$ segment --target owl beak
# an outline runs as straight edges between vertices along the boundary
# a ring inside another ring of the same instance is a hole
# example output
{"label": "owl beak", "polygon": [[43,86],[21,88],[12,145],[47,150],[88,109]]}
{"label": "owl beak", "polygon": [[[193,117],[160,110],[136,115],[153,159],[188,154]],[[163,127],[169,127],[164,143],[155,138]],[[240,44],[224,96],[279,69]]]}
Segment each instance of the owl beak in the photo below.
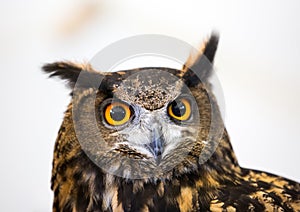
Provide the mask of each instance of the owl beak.
{"label": "owl beak", "polygon": [[151,135],[151,142],[149,146],[149,148],[152,153],[154,157],[158,164],[159,163],[160,163],[162,156],[164,140],[164,138],[162,134],[159,129],[158,130],[156,126],[155,128],[153,128]]}

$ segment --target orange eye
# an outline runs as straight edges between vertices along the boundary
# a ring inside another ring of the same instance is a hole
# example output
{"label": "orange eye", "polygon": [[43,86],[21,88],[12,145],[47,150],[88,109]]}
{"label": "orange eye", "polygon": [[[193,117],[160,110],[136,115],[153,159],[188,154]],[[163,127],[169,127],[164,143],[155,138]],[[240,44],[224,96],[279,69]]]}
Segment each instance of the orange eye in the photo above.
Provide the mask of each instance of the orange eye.
{"label": "orange eye", "polygon": [[190,103],[187,99],[183,98],[172,102],[168,107],[168,112],[169,116],[175,119],[180,121],[184,121],[188,120],[191,114],[191,107]]}
{"label": "orange eye", "polygon": [[118,102],[113,102],[106,106],[106,107],[104,111],[104,117],[107,123],[113,126],[119,126],[124,124],[130,119],[131,115],[131,113],[130,106],[124,103]]}

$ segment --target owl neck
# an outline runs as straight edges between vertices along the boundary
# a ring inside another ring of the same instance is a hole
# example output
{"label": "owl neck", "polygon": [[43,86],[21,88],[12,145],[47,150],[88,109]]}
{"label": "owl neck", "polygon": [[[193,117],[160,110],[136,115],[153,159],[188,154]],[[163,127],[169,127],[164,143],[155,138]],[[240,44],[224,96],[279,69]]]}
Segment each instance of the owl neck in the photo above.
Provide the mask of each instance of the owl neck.
{"label": "owl neck", "polygon": [[238,161],[231,145],[229,135],[224,127],[224,132],[220,141],[216,149],[210,158],[203,164],[199,167],[198,172],[200,176],[199,179],[204,182],[208,182],[209,186],[217,188],[219,187],[221,183],[225,184],[230,183],[235,179],[241,175],[242,170],[238,163]]}
{"label": "owl neck", "polygon": [[[225,169],[222,171],[226,172],[229,170],[226,169],[236,168],[234,167],[239,168],[238,160],[237,159],[232,147],[229,136],[226,129],[224,127],[224,131],[219,143],[215,151],[212,155],[208,160],[206,165],[212,168],[219,169],[217,168]],[[229,171],[231,172],[234,170]]]}

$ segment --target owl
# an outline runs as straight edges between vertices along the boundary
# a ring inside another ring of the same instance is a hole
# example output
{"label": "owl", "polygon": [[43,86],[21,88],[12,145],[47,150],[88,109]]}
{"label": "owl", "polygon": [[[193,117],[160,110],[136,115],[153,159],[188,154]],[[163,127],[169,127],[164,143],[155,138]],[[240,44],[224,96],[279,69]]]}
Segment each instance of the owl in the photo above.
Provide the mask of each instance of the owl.
{"label": "owl", "polygon": [[240,167],[230,143],[230,139],[223,122],[219,107],[209,80],[212,72],[212,66],[219,39],[218,34],[213,33],[204,43],[199,55],[191,56],[180,70],[162,67],[147,67],[114,72],[96,71],[88,64],[77,64],[69,62],[58,62],[44,65],[42,70],[52,77],[56,76],[66,81],[71,90],[71,101],[67,109],[55,144],[51,184],[51,188],[54,192],[53,211],[193,211],[300,211],[300,184],[284,178],[262,171],[252,170]]}

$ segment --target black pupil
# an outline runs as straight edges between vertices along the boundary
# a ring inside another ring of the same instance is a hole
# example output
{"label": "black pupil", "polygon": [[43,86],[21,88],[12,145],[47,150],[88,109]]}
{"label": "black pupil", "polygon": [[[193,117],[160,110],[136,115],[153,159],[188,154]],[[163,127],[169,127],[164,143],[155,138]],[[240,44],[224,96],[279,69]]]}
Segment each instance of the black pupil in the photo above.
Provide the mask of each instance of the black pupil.
{"label": "black pupil", "polygon": [[116,121],[120,121],[124,119],[126,114],[126,112],[124,108],[120,106],[114,106],[110,111],[110,115],[113,120]]}
{"label": "black pupil", "polygon": [[172,111],[175,116],[180,117],[184,115],[186,111],[186,108],[182,101],[177,101],[179,102],[173,102],[172,105]]}

